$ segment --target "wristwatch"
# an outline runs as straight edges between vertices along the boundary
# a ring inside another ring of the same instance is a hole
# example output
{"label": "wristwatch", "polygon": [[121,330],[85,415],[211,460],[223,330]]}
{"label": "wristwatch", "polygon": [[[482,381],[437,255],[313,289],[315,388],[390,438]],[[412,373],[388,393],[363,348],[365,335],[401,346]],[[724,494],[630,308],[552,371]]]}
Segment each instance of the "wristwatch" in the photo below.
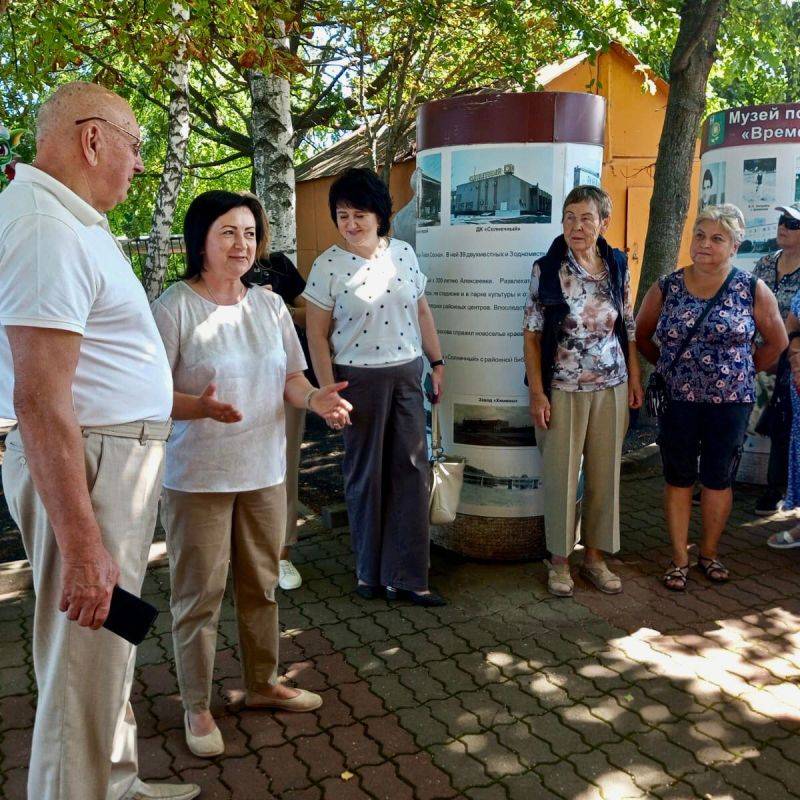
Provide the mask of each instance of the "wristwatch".
{"label": "wristwatch", "polygon": [[443,357],[439,359],[430,362],[430,368],[434,368],[438,366],[444,366],[446,363]]}

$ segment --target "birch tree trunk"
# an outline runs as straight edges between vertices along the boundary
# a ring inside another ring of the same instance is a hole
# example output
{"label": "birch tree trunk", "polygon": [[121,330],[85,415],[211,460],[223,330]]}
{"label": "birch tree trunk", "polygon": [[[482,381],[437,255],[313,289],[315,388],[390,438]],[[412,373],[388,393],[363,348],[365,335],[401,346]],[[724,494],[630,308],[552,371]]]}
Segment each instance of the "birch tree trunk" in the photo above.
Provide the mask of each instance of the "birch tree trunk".
{"label": "birch tree trunk", "polygon": [[709,73],[715,59],[717,38],[721,22],[727,10],[728,0],[684,0],[680,13],[681,21],[679,32],[670,62],[670,89],[664,124],[658,150],[642,269],[637,298],[638,303],[655,280],[676,268],[681,238],[689,207],[693,161],[700,122],[706,106],[706,87]]}
{"label": "birch tree trunk", "polygon": [[168,69],[167,78],[171,86],[169,106],[169,120],[167,149],[163,171],[157,194],[152,221],[144,273],[144,288],[150,301],[154,300],[162,291],[170,254],[170,241],[177,199],[182,181],[190,128],[188,81],[189,68],[185,36],[181,25],[189,20],[189,8],[173,1],[172,7],[178,44],[174,58]]}
{"label": "birch tree trunk", "polygon": [[[271,235],[271,250],[282,252],[296,264],[297,250],[295,209],[294,135],[290,105],[290,83],[285,78],[275,75],[266,75],[258,70],[248,70],[247,77],[251,98],[251,121],[253,149],[253,181],[256,193],[266,210],[270,221]],[[277,39],[274,46],[284,48],[288,46],[288,39]]]}

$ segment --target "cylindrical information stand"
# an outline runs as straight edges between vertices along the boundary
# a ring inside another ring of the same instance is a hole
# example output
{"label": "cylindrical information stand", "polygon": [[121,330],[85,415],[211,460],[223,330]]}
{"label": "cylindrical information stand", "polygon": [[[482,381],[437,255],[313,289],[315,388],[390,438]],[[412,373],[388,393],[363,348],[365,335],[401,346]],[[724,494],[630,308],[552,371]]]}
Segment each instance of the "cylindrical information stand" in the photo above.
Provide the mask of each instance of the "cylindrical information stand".
{"label": "cylindrical information stand", "polygon": [[599,184],[603,158],[605,99],[589,93],[535,93],[471,95],[423,104],[418,115],[418,165],[421,187],[417,200],[416,252],[428,279],[426,294],[433,311],[447,362],[447,384],[440,415],[445,451],[466,457],[465,478],[458,518],[452,525],[433,529],[432,540],[467,556],[503,560],[541,557],[544,551],[541,461],[531,420],[523,360],[522,321],[533,261],[544,253],[561,230],[561,209],[565,195],[577,184]]}

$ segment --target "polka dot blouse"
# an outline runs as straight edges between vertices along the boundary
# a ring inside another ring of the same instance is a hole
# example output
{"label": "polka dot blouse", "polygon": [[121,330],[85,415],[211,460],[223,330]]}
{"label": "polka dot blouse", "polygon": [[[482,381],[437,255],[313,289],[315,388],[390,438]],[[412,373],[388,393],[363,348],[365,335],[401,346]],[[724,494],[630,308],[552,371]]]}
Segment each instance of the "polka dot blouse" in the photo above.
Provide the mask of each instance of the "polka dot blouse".
{"label": "polka dot blouse", "polygon": [[408,362],[422,355],[417,304],[425,289],[426,277],[421,271],[415,253],[409,244],[390,238],[388,247],[378,259],[367,260],[334,245],[321,254],[314,262],[302,296],[315,305],[332,312],[331,343],[334,363],[351,366],[378,367]]}

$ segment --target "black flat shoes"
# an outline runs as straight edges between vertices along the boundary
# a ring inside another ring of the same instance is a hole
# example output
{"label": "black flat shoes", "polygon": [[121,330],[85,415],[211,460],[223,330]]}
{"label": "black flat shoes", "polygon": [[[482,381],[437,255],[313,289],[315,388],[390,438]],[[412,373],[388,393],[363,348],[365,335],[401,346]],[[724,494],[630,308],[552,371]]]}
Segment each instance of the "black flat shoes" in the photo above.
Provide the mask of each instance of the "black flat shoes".
{"label": "black flat shoes", "polygon": [[378,599],[384,596],[384,589],[380,586],[373,586],[362,584],[358,584],[354,591],[355,594],[363,599],[368,600]]}
{"label": "black flat shoes", "polygon": [[386,587],[385,597],[387,601],[407,600],[413,604],[426,607],[438,607],[447,605],[447,601],[442,597],[434,592],[422,593],[414,592],[409,590]]}

